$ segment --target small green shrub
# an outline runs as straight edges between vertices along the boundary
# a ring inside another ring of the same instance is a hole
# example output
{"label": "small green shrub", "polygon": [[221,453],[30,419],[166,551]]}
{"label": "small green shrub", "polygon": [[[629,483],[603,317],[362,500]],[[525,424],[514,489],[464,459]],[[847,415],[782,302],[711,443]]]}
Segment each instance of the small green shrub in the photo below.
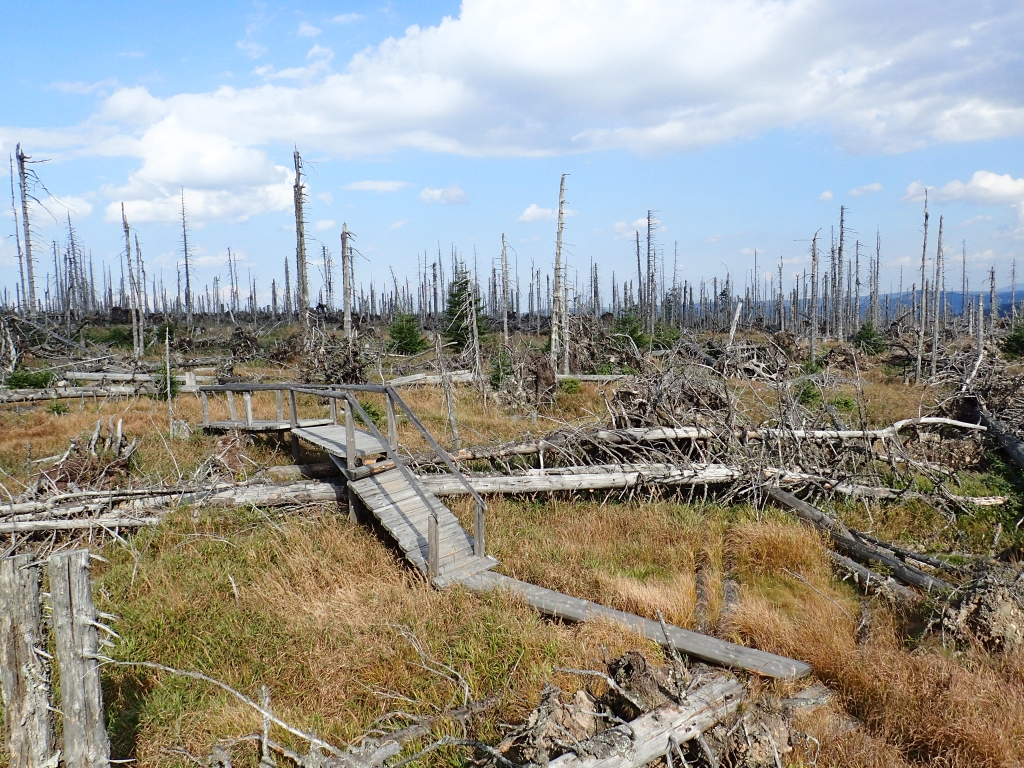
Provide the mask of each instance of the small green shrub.
{"label": "small green shrub", "polygon": [[566,379],[563,379],[559,384],[559,391],[564,394],[569,395],[575,395],[580,393],[581,389],[581,383],[579,379],[573,378]]}
{"label": "small green shrub", "polygon": [[[359,404],[367,415],[378,429],[383,430],[386,426],[387,419],[385,409],[375,402],[370,400],[359,399]],[[357,425],[361,419],[356,418]]]}
{"label": "small green shrub", "polygon": [[650,346],[651,338],[645,333],[642,321],[635,312],[631,311],[617,317],[613,324],[612,332],[618,336],[628,336],[633,342],[639,350],[645,350]]}
{"label": "small green shrub", "polygon": [[513,371],[511,355],[507,349],[503,349],[491,359],[490,380],[492,390],[499,391],[505,379],[511,376]]}
{"label": "small green shrub", "polygon": [[1016,326],[1004,340],[1002,346],[1003,352],[1008,356],[1017,358],[1024,357],[1024,323]]}
{"label": "small green shrub", "polygon": [[822,368],[820,364],[817,360],[810,359],[801,364],[800,369],[801,373],[805,375],[811,375],[822,372]]}
{"label": "small green shrub", "polygon": [[50,401],[46,407],[46,411],[56,416],[60,416],[69,413],[70,409],[66,404],[59,400],[54,399]]}
{"label": "small green shrub", "polygon": [[7,376],[6,383],[7,386],[14,389],[35,389],[44,388],[50,385],[54,379],[54,375],[52,371],[46,370],[39,370],[23,368],[18,368]]}
{"label": "small green shrub", "polygon": [[[167,400],[168,396],[168,382],[166,372],[158,372],[154,374],[153,380],[156,390],[155,397],[160,400]],[[170,381],[170,395],[173,400],[180,391],[181,384],[172,373]]]}
{"label": "small green shrub", "polygon": [[388,328],[390,339],[389,350],[396,354],[407,355],[414,355],[425,351],[431,346],[421,331],[418,320],[413,313],[398,313]]}
{"label": "small green shrub", "polygon": [[656,325],[653,340],[653,348],[659,350],[665,350],[673,348],[680,338],[681,334],[679,328],[664,322],[659,321]]}
{"label": "small green shrub", "polygon": [[815,405],[821,401],[821,393],[818,387],[812,382],[808,380],[800,380],[794,385],[793,394],[796,401],[802,405],[807,406]]}
{"label": "small green shrub", "polygon": [[855,412],[857,409],[857,401],[848,395],[842,394],[830,400],[830,404],[840,410],[848,412]]}
{"label": "small green shrub", "polygon": [[130,327],[126,326],[111,326],[96,339],[101,343],[116,347],[133,347],[133,342],[132,331]]}
{"label": "small green shrub", "polygon": [[870,320],[863,324],[854,337],[854,345],[869,355],[877,355],[883,353],[888,347],[886,341],[877,331]]}

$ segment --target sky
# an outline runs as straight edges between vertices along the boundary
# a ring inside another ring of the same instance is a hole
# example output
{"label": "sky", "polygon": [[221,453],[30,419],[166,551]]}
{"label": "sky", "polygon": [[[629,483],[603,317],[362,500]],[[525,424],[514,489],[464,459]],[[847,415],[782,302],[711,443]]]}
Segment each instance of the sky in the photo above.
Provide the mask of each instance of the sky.
{"label": "sky", "polygon": [[[181,256],[181,197],[184,193],[198,284],[226,278],[229,246],[264,299],[295,251],[292,152],[297,147],[307,165],[309,254],[315,268],[322,244],[337,254],[343,221],[354,234],[359,282],[415,281],[418,260],[457,250],[483,272],[499,257],[504,233],[525,287],[530,268],[552,268],[560,176],[567,172],[565,235],[568,262],[584,283],[593,260],[603,283],[635,274],[635,232],[654,210],[657,244],[682,281],[732,273],[742,284],[751,274],[755,249],[761,274],[783,270],[787,283],[807,266],[810,239],[819,230],[826,245],[844,205],[849,238],[872,250],[880,234],[883,288],[909,282],[921,256],[924,195],[930,199],[929,258],[934,256],[940,216],[952,285],[958,286],[962,253],[974,288],[994,265],[1000,287],[1010,284],[1011,264],[1024,255],[1024,6],[1018,1],[936,2],[859,0],[475,0],[463,2],[226,2],[132,3],[98,0],[89,4],[7,3],[0,51],[0,151],[9,156],[20,141],[46,188],[34,213],[41,272],[51,262],[52,241],[65,242],[69,212],[80,244],[116,273],[123,244],[121,205],[138,235],[149,270],[173,286]],[[13,290],[17,272],[13,214],[5,204],[0,207],[0,285]],[[311,266],[315,297],[322,273]]]}

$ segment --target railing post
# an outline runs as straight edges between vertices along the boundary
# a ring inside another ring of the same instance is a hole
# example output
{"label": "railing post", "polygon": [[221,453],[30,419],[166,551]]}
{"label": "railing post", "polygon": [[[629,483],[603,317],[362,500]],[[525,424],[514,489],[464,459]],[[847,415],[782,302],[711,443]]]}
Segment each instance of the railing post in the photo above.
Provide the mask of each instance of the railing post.
{"label": "railing post", "polygon": [[97,618],[92,598],[88,549],[51,555],[49,566],[55,640],[60,676],[61,704],[64,739],[63,764],[69,768],[109,768],[109,742],[105,726],[98,654]]}
{"label": "railing post", "polygon": [[245,420],[246,426],[252,428],[253,422],[252,393],[246,390],[243,394],[245,413]]}
{"label": "railing post", "polygon": [[3,691],[7,755],[12,768],[39,768],[50,763],[56,764],[49,700],[50,688],[49,663],[41,654],[46,645],[42,631],[42,613],[40,603],[40,569],[35,555],[26,554],[0,559],[0,681]]}
{"label": "railing post", "polygon": [[209,413],[209,399],[207,391],[202,391],[201,396],[203,423],[203,427],[209,427],[210,422]]}
{"label": "railing post", "polygon": [[386,403],[386,411],[387,425],[389,445],[392,451],[398,451],[397,425],[394,402],[389,391],[385,395]]}
{"label": "railing post", "polygon": [[233,391],[229,389],[226,392],[230,420],[234,422],[238,421]]}
{"label": "railing post", "polygon": [[333,397],[329,397],[329,414],[332,424],[337,424],[337,400]]}
{"label": "railing post", "polygon": [[344,400],[345,431],[346,439],[346,460],[349,471],[355,469],[357,461],[355,443],[355,428],[351,403],[347,394]]}
{"label": "railing post", "polygon": [[481,504],[476,502],[474,516],[474,554],[478,557],[485,557],[485,530],[484,509]]}
{"label": "railing post", "polygon": [[275,390],[277,419],[280,423],[284,421],[283,396],[282,390],[278,389]]}
{"label": "railing post", "polygon": [[296,395],[293,389],[289,389],[290,422],[291,432],[291,448],[293,459],[297,464],[299,460],[299,439],[294,431],[298,426],[297,410]]}
{"label": "railing post", "polygon": [[432,510],[428,516],[428,575],[431,583],[437,578],[439,567],[439,534],[437,516]]}

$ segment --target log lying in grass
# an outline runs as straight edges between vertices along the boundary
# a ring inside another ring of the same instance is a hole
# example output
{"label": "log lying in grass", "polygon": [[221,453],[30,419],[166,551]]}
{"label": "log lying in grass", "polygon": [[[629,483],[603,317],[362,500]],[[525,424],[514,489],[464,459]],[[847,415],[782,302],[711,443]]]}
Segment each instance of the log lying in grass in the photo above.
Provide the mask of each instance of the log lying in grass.
{"label": "log lying in grass", "polygon": [[[710,683],[688,694],[685,704],[667,704],[628,723],[618,725],[579,745],[579,753],[566,753],[548,763],[551,768],[639,768],[671,752],[677,752],[676,746],[694,739],[738,709],[745,697],[745,687],[736,680],[722,679]],[[672,765],[679,757],[674,753],[668,764]]]}
{"label": "log lying in grass", "polygon": [[41,389],[8,390],[0,392],[0,404],[43,402],[62,399],[120,397],[145,395],[155,393],[154,384],[139,384],[137,385],[115,385],[92,387],[56,387]]}
{"label": "log lying in grass", "polygon": [[909,607],[919,604],[921,599],[917,593],[901,585],[890,577],[883,576],[856,562],[835,552],[830,552],[829,557],[833,564],[839,569],[855,577],[859,585],[869,592],[887,595]]}
{"label": "log lying in grass", "polygon": [[1011,432],[995,416],[982,406],[981,402],[975,397],[965,397],[961,402],[966,415],[970,418],[975,420],[982,426],[986,428],[1011,461],[1024,471],[1024,443]]}
{"label": "log lying in grass", "polygon": [[[985,431],[985,427],[977,423],[964,422],[941,417],[919,417],[899,421],[885,428],[873,430],[817,430],[764,428],[751,430],[738,429],[731,433],[732,438],[749,441],[776,440],[846,440],[859,439],[876,440],[895,437],[902,430],[915,426],[946,426],[975,431]],[[601,430],[596,433],[596,439],[614,443],[649,442],[668,440],[696,440],[728,438],[730,433],[722,433],[703,427],[656,427],[612,430]]]}
{"label": "log lying in grass", "polygon": [[771,488],[768,492],[769,497],[782,506],[796,513],[799,518],[814,525],[821,530],[829,534],[835,547],[854,560],[865,563],[879,563],[891,570],[893,577],[900,582],[921,588],[927,591],[952,591],[952,585],[900,560],[892,553],[856,537],[854,533],[843,524],[829,517],[812,505],[779,488]]}

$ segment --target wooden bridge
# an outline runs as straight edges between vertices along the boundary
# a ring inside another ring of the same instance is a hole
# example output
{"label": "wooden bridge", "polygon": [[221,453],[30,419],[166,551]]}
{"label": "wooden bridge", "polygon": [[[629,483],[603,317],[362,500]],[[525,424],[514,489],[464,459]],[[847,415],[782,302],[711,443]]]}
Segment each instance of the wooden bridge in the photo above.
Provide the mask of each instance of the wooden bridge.
{"label": "wooden bridge", "polygon": [[[409,562],[439,588],[459,584],[480,593],[502,588],[516,593],[537,610],[556,618],[580,622],[601,616],[624,624],[647,637],[698,659],[785,679],[801,678],[812,670],[807,664],[657,622],[513,579],[491,571],[499,562],[485,553],[485,523],[486,503],[391,385],[334,385],[324,388],[287,384],[232,384],[197,388],[202,399],[204,428],[217,430],[239,429],[257,432],[290,431],[293,454],[297,460],[300,439],[324,449],[345,477],[351,521],[358,522],[363,509],[387,532]],[[473,533],[466,531],[456,516],[409,469],[399,452],[396,414],[400,411],[475,501]],[[386,435],[380,431],[357,398],[362,392],[385,396]],[[299,394],[328,400],[329,414],[323,418],[299,419],[297,401]],[[276,418],[260,419],[254,418],[253,392],[275,391]],[[217,393],[227,396],[229,420],[210,420],[209,396]],[[242,394],[245,418],[237,418],[235,395]]]}

